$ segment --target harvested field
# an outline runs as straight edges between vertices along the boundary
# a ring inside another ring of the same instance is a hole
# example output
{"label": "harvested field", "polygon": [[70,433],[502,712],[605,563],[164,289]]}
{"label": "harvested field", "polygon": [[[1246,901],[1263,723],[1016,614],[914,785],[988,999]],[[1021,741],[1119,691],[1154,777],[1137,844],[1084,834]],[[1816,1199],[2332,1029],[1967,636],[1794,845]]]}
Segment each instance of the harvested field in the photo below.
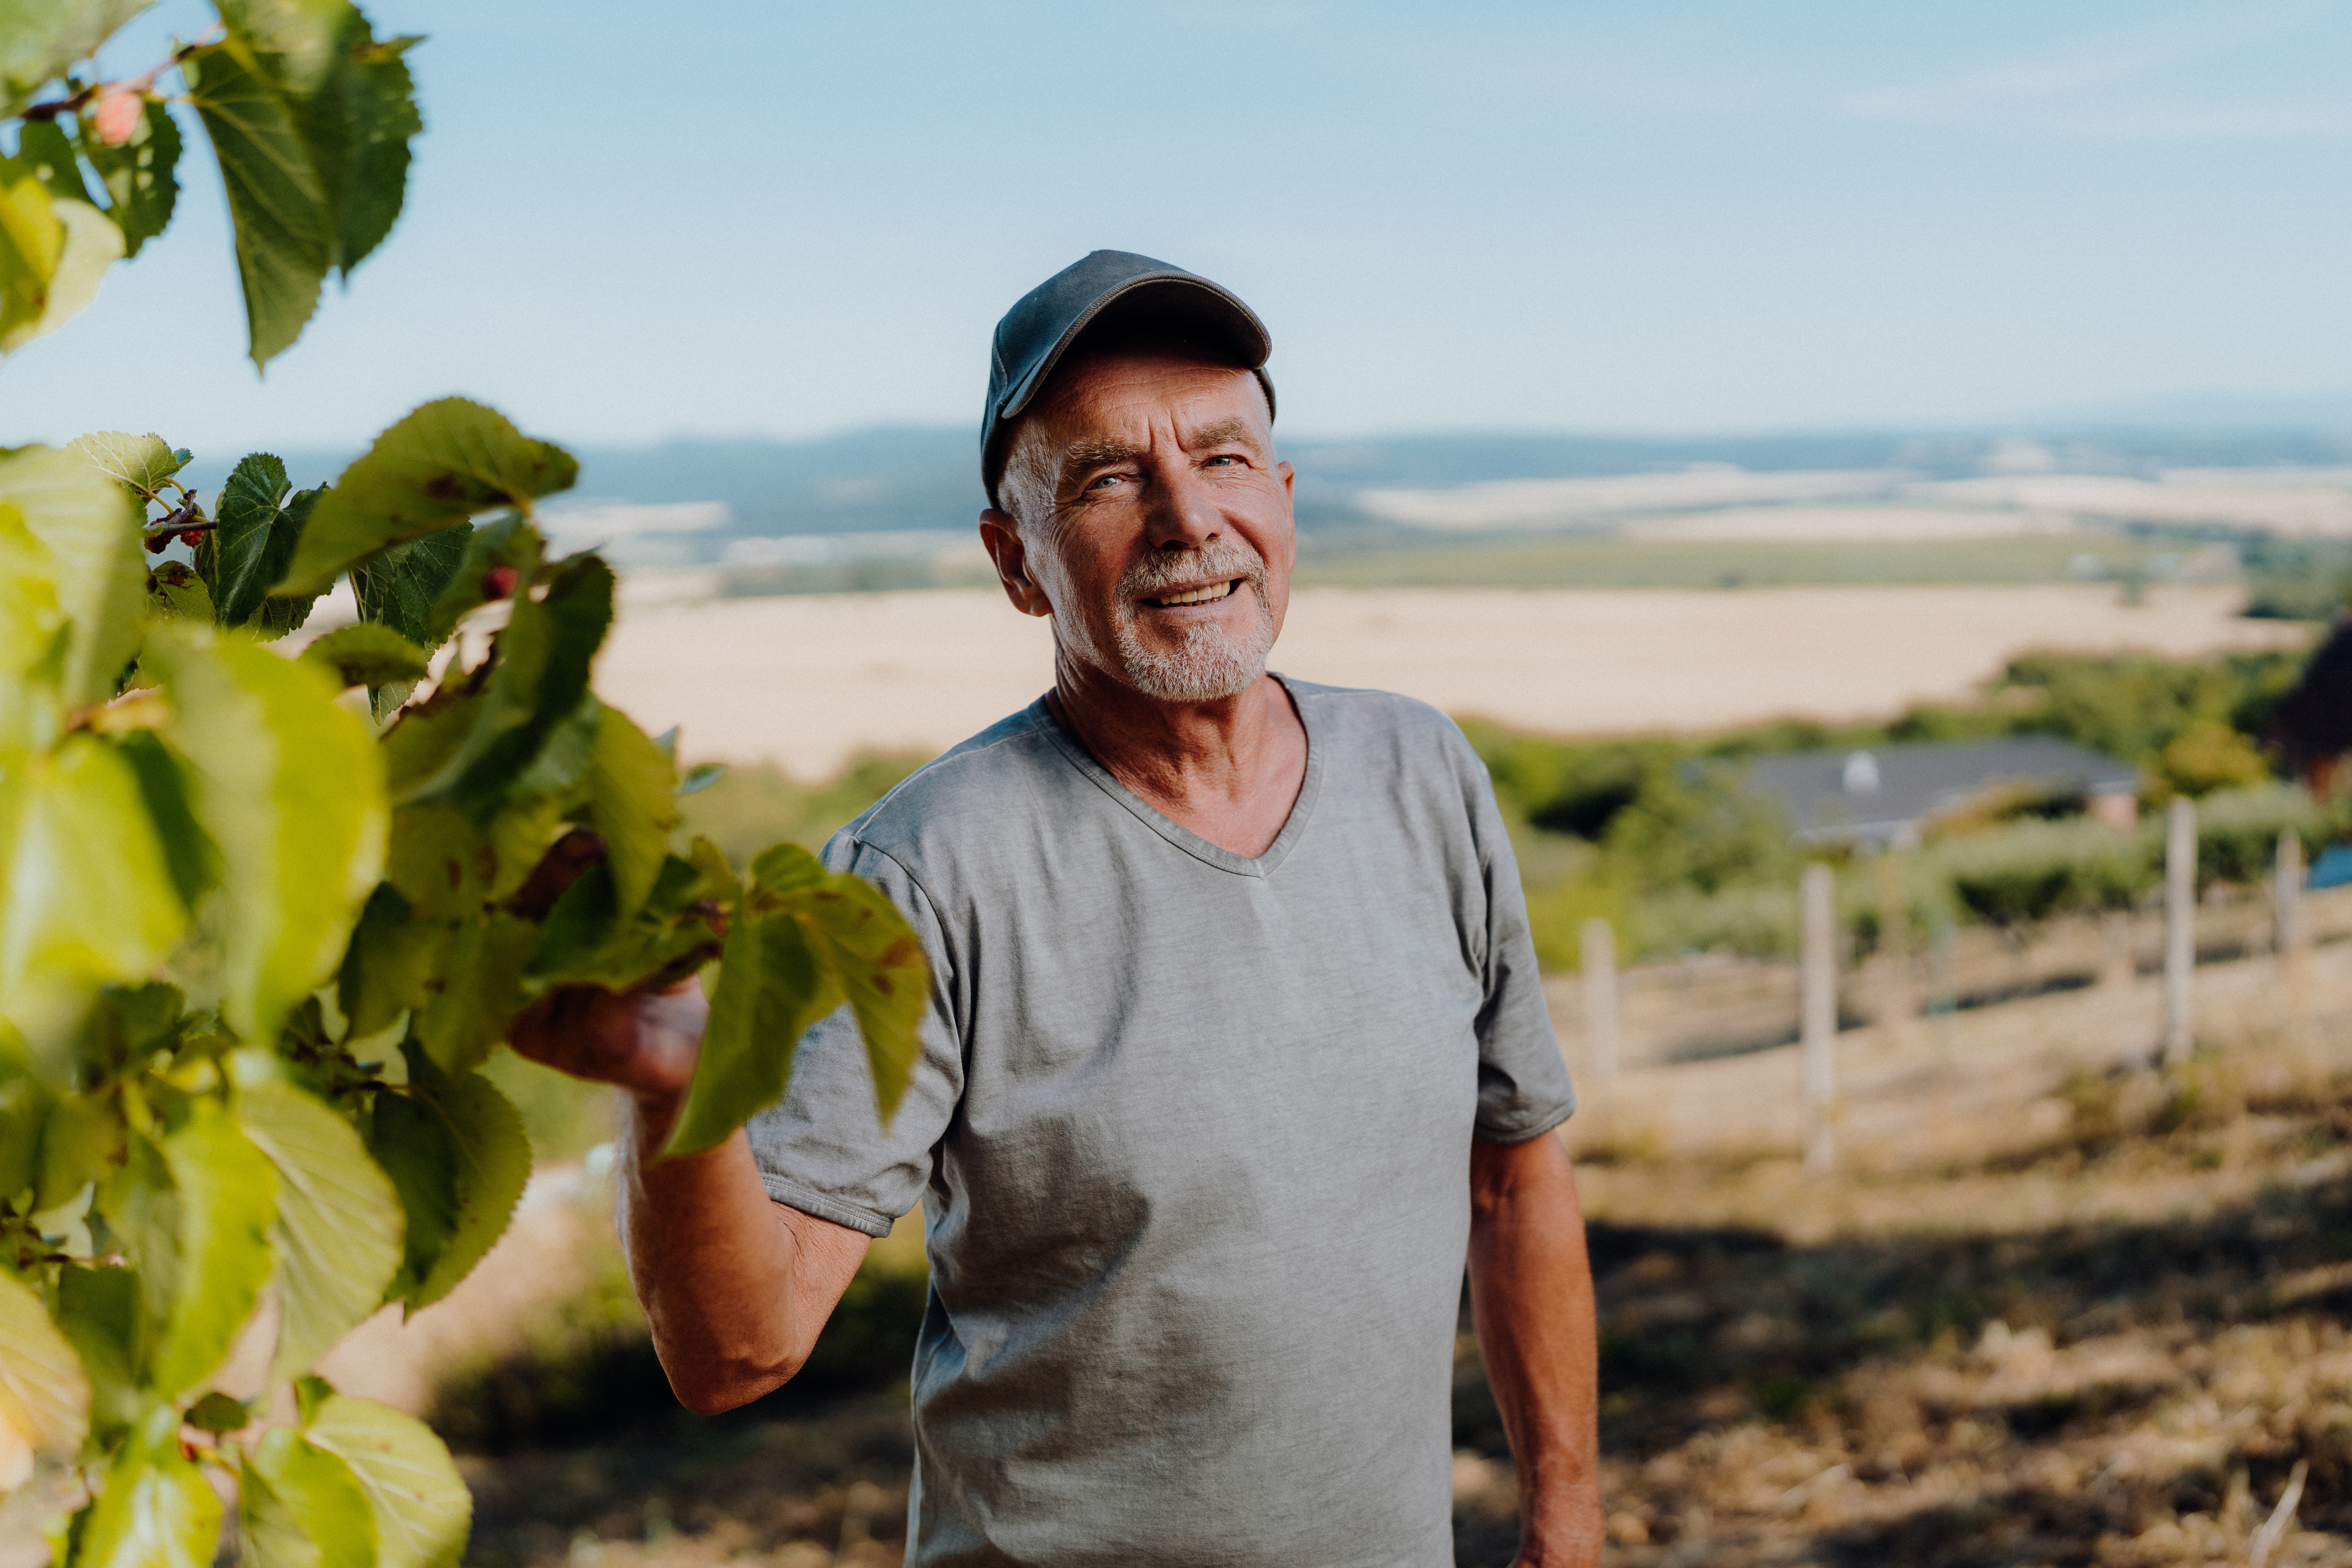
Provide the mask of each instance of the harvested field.
{"label": "harvested field", "polygon": [[[1447,710],[1545,731],[1585,733],[1703,729],[1793,714],[1836,721],[1886,714],[1916,700],[1962,699],[2013,655],[2032,647],[2167,652],[2303,646],[2308,627],[2238,618],[2243,591],[2230,585],[2164,585],[2131,606],[2111,584],[2046,584],[1702,589],[1299,589],[1273,664],[1307,679],[1400,690]],[[631,602],[598,667],[599,691],[654,731],[682,725],[684,752],[694,759],[772,760],[803,779],[828,775],[861,747],[944,748],[1030,702],[1053,679],[1047,625],[1015,614],[992,589],[696,602]]]}

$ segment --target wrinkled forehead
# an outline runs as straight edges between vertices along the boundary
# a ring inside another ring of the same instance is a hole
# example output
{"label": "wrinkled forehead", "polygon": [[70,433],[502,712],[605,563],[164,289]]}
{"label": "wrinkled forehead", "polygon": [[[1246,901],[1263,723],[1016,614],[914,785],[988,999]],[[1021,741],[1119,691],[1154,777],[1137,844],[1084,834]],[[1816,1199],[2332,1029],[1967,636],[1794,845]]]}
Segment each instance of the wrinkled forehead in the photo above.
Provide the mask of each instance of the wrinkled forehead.
{"label": "wrinkled forehead", "polygon": [[1271,449],[1273,416],[1262,386],[1253,372],[1178,351],[1114,349],[1090,354],[1061,368],[1014,433],[1016,447],[1039,436],[1056,449],[1109,441],[1144,442],[1160,431],[1172,431],[1179,442],[1189,446],[1195,433],[1215,430],[1215,439],[1230,439],[1236,432]]}

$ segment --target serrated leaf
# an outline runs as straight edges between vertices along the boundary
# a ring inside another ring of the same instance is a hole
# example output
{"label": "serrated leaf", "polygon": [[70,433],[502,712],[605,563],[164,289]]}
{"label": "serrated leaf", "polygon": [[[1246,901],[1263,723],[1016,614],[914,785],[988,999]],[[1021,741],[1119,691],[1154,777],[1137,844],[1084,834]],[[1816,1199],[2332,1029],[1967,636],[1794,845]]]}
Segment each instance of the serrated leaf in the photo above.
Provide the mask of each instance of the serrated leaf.
{"label": "serrated leaf", "polygon": [[18,159],[27,166],[54,199],[63,197],[95,205],[80,174],[78,158],[70,138],[57,121],[26,121],[19,130]]}
{"label": "serrated leaf", "polygon": [[187,921],[131,768],[115,749],[77,735],[47,755],[34,754],[0,773],[0,1012],[38,1047],[52,1046],[74,1025],[97,985],[143,978],[178,938]]}
{"label": "serrated leaf", "polygon": [[84,157],[99,175],[108,195],[107,215],[123,234],[126,258],[135,258],[145,242],[164,231],[173,216],[177,196],[176,164],[182,151],[182,138],[165,102],[152,97],[145,101],[140,124],[129,142],[115,146],[92,134],[87,116],[82,122],[81,145]]}
{"label": "serrated leaf", "polygon": [[691,795],[709,787],[726,775],[728,769],[725,764],[709,763],[697,764],[686,770],[679,779],[676,793],[680,797]]}
{"label": "serrated leaf", "polygon": [[793,1058],[803,1033],[845,1000],[837,981],[826,971],[800,921],[789,912],[738,916],[730,925],[695,1074],[665,1152],[675,1154],[695,1152],[718,1145],[745,1121],[778,1100],[788,1087]]}
{"label": "serrated leaf", "polygon": [[90,57],[103,41],[130,19],[147,8],[152,0],[10,0],[0,33],[0,116],[14,117],[28,105],[45,84],[62,74],[68,66]]}
{"label": "serrated leaf", "polygon": [[520,1114],[491,1082],[476,1072],[444,1080],[427,1066],[428,1100],[449,1129],[455,1148],[455,1219],[446,1241],[409,1301],[411,1311],[442,1299],[465,1278],[504,1234],[530,1174],[531,1151]]}
{"label": "serrated leaf", "polygon": [[225,484],[216,501],[218,601],[221,625],[247,625],[263,606],[268,589],[294,553],[310,506],[289,504],[289,482],[281,461],[272,455],[257,453],[241,459]]}
{"label": "serrated leaf", "polygon": [[341,1117],[305,1093],[282,1084],[266,1083],[247,1088],[238,1097],[236,1116],[246,1133],[276,1166],[280,1181],[277,1222],[270,1236],[278,1257],[283,1313],[272,1376],[281,1378],[305,1372],[344,1333],[376,1309],[402,1258],[402,1208],[391,1183],[371,1159],[358,1133]]}
{"label": "serrated leaf", "polygon": [[455,1568],[464,1551],[471,1522],[471,1497],[443,1445],[422,1422],[371,1402],[339,1394],[327,1396],[304,1426],[305,1440],[346,1462],[366,1499],[376,1531],[375,1568]]}
{"label": "serrated leaf", "polygon": [[332,235],[325,192],[295,122],[291,109],[241,43],[233,40],[199,49],[181,65],[194,104],[214,147],[228,200],[248,324],[250,358],[260,368],[294,342],[315,310],[321,286],[331,263]]}
{"label": "serrated leaf", "polygon": [[212,1100],[195,1101],[186,1125],[165,1138],[163,1146],[179,1200],[179,1270],[172,1310],[154,1359],[153,1386],[163,1397],[175,1397],[204,1381],[218,1367],[253,1310],[272,1267],[268,1235],[277,1212],[278,1183],[271,1163]]}
{"label": "serrated leaf", "polygon": [[107,431],[86,434],[68,443],[67,448],[103,474],[145,499],[157,500],[163,481],[177,473],[189,459],[188,456],[171,447],[158,435]]}
{"label": "serrated leaf", "polygon": [[604,840],[621,920],[630,919],[643,907],[666,857],[669,833],[681,820],[676,803],[677,769],[669,758],[625,716],[608,707],[602,709],[588,779],[590,823]]}
{"label": "serrated leaf", "polygon": [[446,398],[422,405],[381,435],[369,451],[346,468],[318,506],[279,594],[323,592],[339,574],[388,547],[431,534],[503,505],[527,510],[537,498],[572,486],[578,464],[559,447],[523,437],[501,415],[467,399]]}
{"label": "serrated leaf", "polygon": [[[462,557],[456,563],[423,622],[419,641],[435,647],[446,638],[464,616],[485,604],[512,598],[527,592],[538,575],[544,550],[542,536],[520,512],[511,512],[467,531]],[[491,574],[502,566],[513,574],[509,580],[495,581]],[[436,540],[451,537],[446,533],[431,537]]]}
{"label": "serrated leaf", "polygon": [[897,907],[874,885],[846,874],[834,878],[826,888],[793,895],[791,904],[850,1004],[865,1044],[878,1115],[887,1125],[904,1093],[921,1047],[917,1031],[929,1002],[929,968],[919,942]]}
{"label": "serrated leaf", "polygon": [[338,1003],[348,1022],[348,1032],[353,1038],[374,1034],[394,1023],[401,1014],[421,1007],[431,994],[427,985],[436,976],[449,931],[442,922],[415,918],[407,900],[388,881],[373,889],[352,937],[338,979]]}
{"label": "serrated leaf", "polygon": [[37,1293],[14,1279],[0,1273],[0,1418],[27,1438],[33,1447],[58,1458],[71,1459],[88,1431],[91,1394],[90,1382],[66,1335],[48,1316]]}
{"label": "serrated leaf", "polygon": [[704,879],[706,895],[730,910],[741,898],[741,889],[723,852],[706,837],[697,836],[690,841],[688,859]]}
{"label": "serrated leaf", "polygon": [[599,558],[578,557],[555,575],[543,599],[520,601],[496,644],[497,658],[485,688],[451,710],[464,714],[462,737],[432,771],[403,786],[397,797],[402,804],[445,802],[463,807],[485,821],[507,797],[518,776],[531,767],[550,737],[578,713],[588,692],[590,668],[611,621],[614,588],[612,571]]}
{"label": "serrated leaf", "polygon": [[397,681],[415,682],[428,674],[430,655],[389,626],[362,622],[341,627],[313,641],[300,657],[330,672],[341,687],[383,685]]}
{"label": "serrated leaf", "polygon": [[381,552],[352,569],[352,581],[362,620],[387,625],[420,646],[436,648],[447,634],[433,630],[433,607],[448,588],[467,552],[472,525],[461,524]]}
{"label": "serrated leaf", "polygon": [[152,637],[142,662],[158,673],[174,713],[162,737],[188,765],[194,815],[221,852],[224,867],[217,1004],[230,1027],[247,1040],[269,1040],[294,1004],[333,971],[362,903],[381,875],[387,823],[381,758],[363,721],[333,704],[328,682],[320,674],[247,642],[198,628],[167,626]]}
{"label": "serrated leaf", "polygon": [[31,446],[0,457],[0,511],[12,508],[45,552],[58,605],[75,627],[60,684],[64,700],[79,706],[112,697],[115,681],[138,647],[145,572],[139,505],[130,494],[70,451]]}
{"label": "serrated leaf", "polygon": [[183,767],[151,731],[138,729],[119,738],[116,750],[136,774],[141,795],[155,831],[174,888],[184,904],[193,910],[199,896],[218,880],[221,868],[219,851],[196,820],[189,802],[189,783]]}
{"label": "serrated leaf", "polygon": [[216,1435],[242,1430],[253,1421],[253,1410],[244,1403],[215,1389],[208,1392],[184,1412],[184,1420],[188,1426]]}
{"label": "serrated leaf", "polygon": [[109,1468],[105,1487],[90,1510],[72,1568],[211,1568],[220,1530],[221,1503],[196,1466],[183,1457],[177,1446],[177,1414],[168,1405],[151,1412]]}
{"label": "serrated leaf", "polygon": [[192,621],[199,625],[211,625],[215,618],[214,605],[203,581],[194,569],[180,562],[160,562],[148,577],[147,608],[151,617]]}
{"label": "serrated leaf", "polygon": [[340,1457],[309,1442],[294,1429],[281,1426],[268,1431],[243,1460],[240,1479],[239,1521],[241,1556],[247,1568],[373,1568],[376,1559],[376,1528],[365,1492],[351,1468]]}
{"label": "serrated leaf", "polygon": [[412,1026],[416,1037],[445,1073],[460,1074],[481,1063],[502,1039],[524,1001],[523,971],[540,937],[532,923],[501,910],[477,911],[460,921],[443,952],[438,990],[416,1015]]}
{"label": "serrated leaf", "polygon": [[383,1299],[410,1302],[413,1311],[418,1292],[457,1225],[458,1208],[456,1182],[457,1154],[455,1132],[437,1107],[421,1095],[383,1089],[376,1094],[367,1131],[368,1150],[392,1183],[404,1212],[403,1262]]}

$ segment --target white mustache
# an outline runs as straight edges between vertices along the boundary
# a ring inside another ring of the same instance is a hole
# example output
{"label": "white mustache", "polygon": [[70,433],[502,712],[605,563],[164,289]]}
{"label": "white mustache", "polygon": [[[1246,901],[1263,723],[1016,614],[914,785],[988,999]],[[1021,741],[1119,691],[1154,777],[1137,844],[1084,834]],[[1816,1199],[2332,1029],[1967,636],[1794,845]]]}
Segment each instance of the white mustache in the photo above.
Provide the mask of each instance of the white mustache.
{"label": "white mustache", "polygon": [[1178,552],[1155,552],[1135,564],[1122,578],[1118,591],[1123,601],[1146,596],[1176,584],[1204,579],[1246,578],[1255,589],[1264,583],[1265,564],[1261,554],[1242,542],[1219,539],[1202,547]]}

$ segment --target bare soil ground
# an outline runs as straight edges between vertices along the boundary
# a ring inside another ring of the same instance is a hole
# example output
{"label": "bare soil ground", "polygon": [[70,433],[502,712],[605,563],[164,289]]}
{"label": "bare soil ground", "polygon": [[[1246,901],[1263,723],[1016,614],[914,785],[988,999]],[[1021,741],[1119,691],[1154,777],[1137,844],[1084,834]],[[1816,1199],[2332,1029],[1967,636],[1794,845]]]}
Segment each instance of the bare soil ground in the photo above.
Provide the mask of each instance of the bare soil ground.
{"label": "bare soil ground", "polygon": [[[2309,628],[2236,617],[2243,590],[2229,585],[2167,585],[2127,605],[2111,584],[1738,589],[1313,588],[1297,591],[1273,665],[1305,679],[1399,690],[1454,711],[1561,733],[1704,729],[1794,713],[1836,721],[1894,711],[1914,700],[1962,699],[2012,656],[2031,647],[2193,652],[2223,647],[2302,647]],[[681,724],[683,752],[698,760],[772,761],[804,779],[828,775],[864,747],[946,748],[1033,700],[1052,680],[1048,626],[1014,613],[993,589],[687,602],[632,598],[599,663],[597,689],[654,732]]]}
{"label": "bare soil ground", "polygon": [[[2352,1563],[2352,940],[2323,942],[2298,983],[2259,952],[2199,969],[2199,1056],[2181,1068],[2150,1068],[2159,988],[2148,975],[2000,1000],[1907,1026],[1890,1017],[1842,1033],[1842,1165],[1828,1177],[1801,1171],[1798,1052],[1783,1044],[1696,1058],[1642,1048],[1573,1121],[1601,1308],[1604,1455],[1612,1563],[1633,1568],[2245,1563],[2300,1463],[2306,1488],[2269,1549],[2268,1563]],[[910,1436],[900,1387],[829,1397],[793,1393],[716,1423],[667,1413],[466,1464],[480,1501],[472,1560],[513,1568],[896,1563],[902,1551]],[[468,1366],[527,1350],[534,1310],[486,1283],[520,1275],[596,1277],[593,1185],[559,1175],[478,1281],[399,1333],[427,1336],[411,1353]],[[1458,1561],[1507,1564],[1516,1539],[1508,1458],[1466,1322],[1457,1355],[1455,1489]],[[1757,1017],[1794,1000],[1769,984],[1743,1003]],[[1574,1056],[1574,989],[1562,986],[1555,1006]],[[1979,954],[1996,974],[2014,955]]]}

